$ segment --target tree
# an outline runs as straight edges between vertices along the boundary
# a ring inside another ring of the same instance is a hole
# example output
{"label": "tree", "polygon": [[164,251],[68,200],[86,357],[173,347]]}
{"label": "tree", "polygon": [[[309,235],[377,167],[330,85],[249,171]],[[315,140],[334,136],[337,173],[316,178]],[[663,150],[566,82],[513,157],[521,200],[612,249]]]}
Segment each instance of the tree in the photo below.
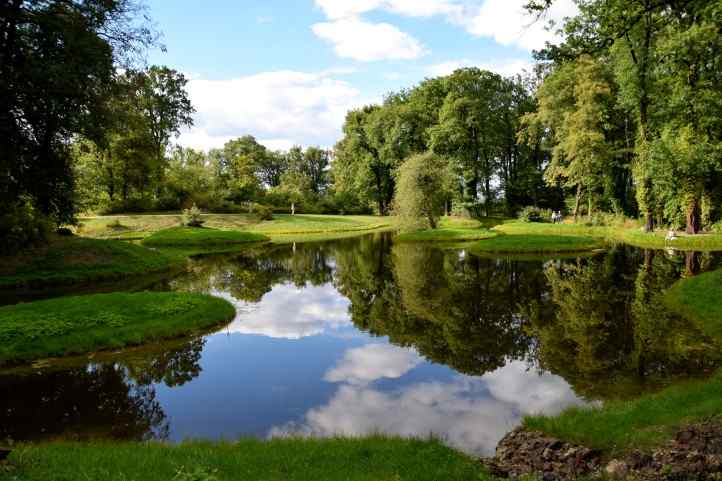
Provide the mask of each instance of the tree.
{"label": "tree", "polygon": [[443,213],[451,191],[450,185],[449,164],[446,160],[433,153],[415,155],[406,160],[400,168],[394,201],[395,212],[399,216],[402,227],[406,230],[411,230],[437,227],[439,218]]}
{"label": "tree", "polygon": [[586,189],[589,200],[589,215],[591,215],[592,199],[593,190],[602,186],[604,176],[608,169],[608,157],[609,147],[606,141],[604,128],[606,115],[605,106],[611,90],[600,64],[586,54],[573,63],[567,63],[545,80],[537,94],[539,102],[538,111],[524,116],[524,123],[528,125],[537,123],[553,132],[553,143],[552,158],[545,172],[545,177],[551,184],[561,181],[567,187],[576,188],[576,198],[574,214],[576,220],[578,216],[583,191]]}
{"label": "tree", "polygon": [[135,52],[155,41],[154,32],[146,27],[132,27],[130,19],[138,8],[133,0],[80,0],[71,2],[56,0],[9,0],[0,5],[0,202],[7,206],[23,195],[29,196],[41,212],[51,215],[61,222],[72,222],[74,217],[73,177],[70,146],[72,137],[80,135],[93,140],[101,137],[108,119],[105,107],[115,72],[114,58],[121,57],[123,52]]}
{"label": "tree", "polygon": [[433,151],[456,160],[462,172],[464,183],[464,196],[467,201],[476,201],[479,197],[479,188],[481,184],[486,214],[490,215],[491,203],[493,199],[491,184],[502,142],[501,135],[501,107],[499,101],[499,95],[502,90],[502,78],[496,74],[474,68],[456,70],[447,80],[449,90],[439,114],[439,123],[430,129],[430,141]]}

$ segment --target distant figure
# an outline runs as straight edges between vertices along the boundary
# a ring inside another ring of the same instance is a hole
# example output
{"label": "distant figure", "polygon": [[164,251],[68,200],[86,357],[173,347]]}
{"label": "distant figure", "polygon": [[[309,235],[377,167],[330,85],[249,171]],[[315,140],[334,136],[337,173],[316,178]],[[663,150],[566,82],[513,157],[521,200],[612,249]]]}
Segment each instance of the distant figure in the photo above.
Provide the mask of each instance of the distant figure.
{"label": "distant figure", "polygon": [[291,215],[295,215],[295,203],[292,203],[291,206]]}
{"label": "distant figure", "polygon": [[560,223],[562,220],[562,216],[560,211],[553,211],[552,216],[552,223],[557,224],[555,223]]}
{"label": "distant figure", "polygon": [[665,241],[673,241],[677,240],[676,230],[669,230],[665,238]]}

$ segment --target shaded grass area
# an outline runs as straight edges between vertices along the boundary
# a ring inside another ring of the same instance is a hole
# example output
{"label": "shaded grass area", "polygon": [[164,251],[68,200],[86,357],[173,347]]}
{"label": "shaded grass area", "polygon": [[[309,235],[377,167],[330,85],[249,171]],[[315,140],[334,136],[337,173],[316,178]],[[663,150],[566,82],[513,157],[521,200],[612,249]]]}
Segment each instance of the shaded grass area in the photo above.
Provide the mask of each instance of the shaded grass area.
{"label": "shaded grass area", "polygon": [[553,235],[502,235],[497,237],[478,242],[469,247],[470,252],[521,253],[548,253],[585,251],[600,248],[604,246],[604,242],[598,239],[588,237]]}
{"label": "shaded grass area", "polygon": [[151,443],[104,443],[84,444],[60,443],[20,446],[11,454],[10,460],[17,469],[4,475],[0,472],[0,479],[24,481],[168,481],[239,481],[243,480],[266,481],[446,481],[483,481],[489,479],[478,462],[433,440],[426,441],[373,436],[365,438],[335,439],[276,439],[268,441],[244,440],[235,443],[219,442],[189,442],[178,445]]}
{"label": "shaded grass area", "polygon": [[[680,426],[717,416],[722,415],[722,369],[710,379],[690,381],[669,387],[659,392],[624,402],[618,401],[608,402],[601,408],[571,408],[556,416],[530,416],[525,418],[524,425],[530,429],[539,430],[556,437],[603,450],[610,454],[642,447],[652,447],[669,439]],[[692,278],[679,281],[666,293],[664,302],[668,307],[694,322],[698,323],[705,333],[722,342],[722,271],[716,271]]]}
{"label": "shaded grass area", "polygon": [[0,307],[0,363],[16,363],[44,357],[61,356],[122,347],[186,334],[231,320],[235,314],[235,308],[225,300],[201,294],[152,292],[137,293],[116,293],[66,297]]}
{"label": "shaded grass area", "polygon": [[26,251],[19,255],[5,258],[0,257],[0,285],[1,289],[24,287],[37,288],[49,286],[78,284],[119,279],[139,274],[165,271],[182,264],[183,258],[172,256],[130,243],[77,237],[59,237],[54,239],[46,246]]}
{"label": "shaded grass area", "polygon": [[[299,214],[294,216],[287,214],[274,214],[274,220],[259,222],[251,214],[204,214],[202,218],[206,227],[214,229],[247,231],[261,233],[274,239],[278,236],[283,236],[282,240],[301,241],[308,235],[314,235],[319,238],[324,234],[335,234],[347,232],[362,232],[391,227],[394,222],[393,218],[372,216],[356,216]],[[179,214],[149,214],[147,215],[130,215],[87,217],[81,218],[81,226],[77,231],[83,235],[99,238],[142,239],[158,231],[178,226],[182,220]]]}
{"label": "shaded grass area", "polygon": [[165,229],[154,233],[142,241],[143,245],[156,247],[165,246],[200,246],[219,245],[238,244],[268,241],[269,238],[261,234],[251,232],[227,230],[220,230],[202,227],[176,227]]}
{"label": "shaded grass area", "polygon": [[438,228],[401,233],[394,239],[399,242],[455,242],[479,240],[495,237],[497,234],[491,231],[481,222],[477,220],[451,217],[445,217],[440,220]]}

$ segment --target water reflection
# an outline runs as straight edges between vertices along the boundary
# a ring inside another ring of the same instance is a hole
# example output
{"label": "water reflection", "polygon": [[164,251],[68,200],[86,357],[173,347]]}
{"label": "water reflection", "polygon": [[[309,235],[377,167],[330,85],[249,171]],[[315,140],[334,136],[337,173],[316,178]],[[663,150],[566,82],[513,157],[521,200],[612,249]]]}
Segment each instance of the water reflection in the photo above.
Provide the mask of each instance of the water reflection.
{"label": "water reflection", "polygon": [[373,235],[324,243],[257,247],[241,252],[191,260],[187,273],[163,281],[161,288],[212,293],[234,302],[239,314],[232,323],[213,335],[119,355],[107,354],[88,361],[65,361],[45,368],[0,374],[0,437],[19,439],[112,437],[136,439],[159,438],[178,440],[188,437],[234,438],[243,434],[262,437],[298,433],[310,435],[358,435],[379,431],[393,434],[423,436],[434,433],[472,454],[489,453],[502,435],[529,413],[555,413],[567,406],[596,400],[632,396],[688,376],[702,375],[720,364],[720,348],[689,323],[668,312],[662,301],[664,290],[681,277],[718,266],[715,255],[689,256],[618,247],[598,256],[551,260],[477,257],[458,250],[441,250],[423,245],[394,243],[388,234]]}

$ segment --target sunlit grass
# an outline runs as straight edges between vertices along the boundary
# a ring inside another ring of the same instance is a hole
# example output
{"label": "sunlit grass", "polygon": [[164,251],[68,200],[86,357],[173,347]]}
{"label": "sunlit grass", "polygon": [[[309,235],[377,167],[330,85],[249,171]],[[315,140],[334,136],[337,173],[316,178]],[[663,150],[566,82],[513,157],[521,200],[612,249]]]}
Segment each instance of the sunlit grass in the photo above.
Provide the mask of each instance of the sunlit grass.
{"label": "sunlit grass", "polygon": [[69,355],[140,344],[145,342],[173,337],[231,320],[235,314],[235,308],[225,300],[202,294],[144,292],[140,293],[117,293],[64,297],[9,306],[0,307],[0,364],[24,361],[45,357]]}
{"label": "sunlit grass", "polygon": [[277,439],[265,441],[247,439],[236,442],[190,442],[177,445],[154,443],[106,443],[78,444],[61,442],[49,444],[18,446],[11,455],[9,460],[17,467],[10,478],[4,478],[0,470],[0,479],[15,479],[19,481],[170,481],[175,479],[185,481],[318,481],[483,481],[491,479],[484,472],[479,462],[443,445],[440,441],[390,438],[378,436],[359,438],[319,439]]}
{"label": "sunlit grass", "polygon": [[261,234],[251,232],[230,230],[222,230],[200,227],[175,227],[156,232],[144,239],[142,243],[148,246],[207,246],[218,245],[239,244],[268,241],[269,238]]}
{"label": "sunlit grass", "polygon": [[490,238],[498,235],[484,226],[484,224],[478,220],[456,217],[444,217],[440,219],[439,226],[435,229],[422,230],[402,233],[396,236],[395,240],[399,242],[453,242],[470,241]]}
{"label": "sunlit grass", "polygon": [[604,247],[604,242],[600,240],[589,237],[550,235],[503,235],[474,243],[469,249],[472,253],[477,252],[516,253],[562,253],[567,252],[586,251],[599,248]]}

